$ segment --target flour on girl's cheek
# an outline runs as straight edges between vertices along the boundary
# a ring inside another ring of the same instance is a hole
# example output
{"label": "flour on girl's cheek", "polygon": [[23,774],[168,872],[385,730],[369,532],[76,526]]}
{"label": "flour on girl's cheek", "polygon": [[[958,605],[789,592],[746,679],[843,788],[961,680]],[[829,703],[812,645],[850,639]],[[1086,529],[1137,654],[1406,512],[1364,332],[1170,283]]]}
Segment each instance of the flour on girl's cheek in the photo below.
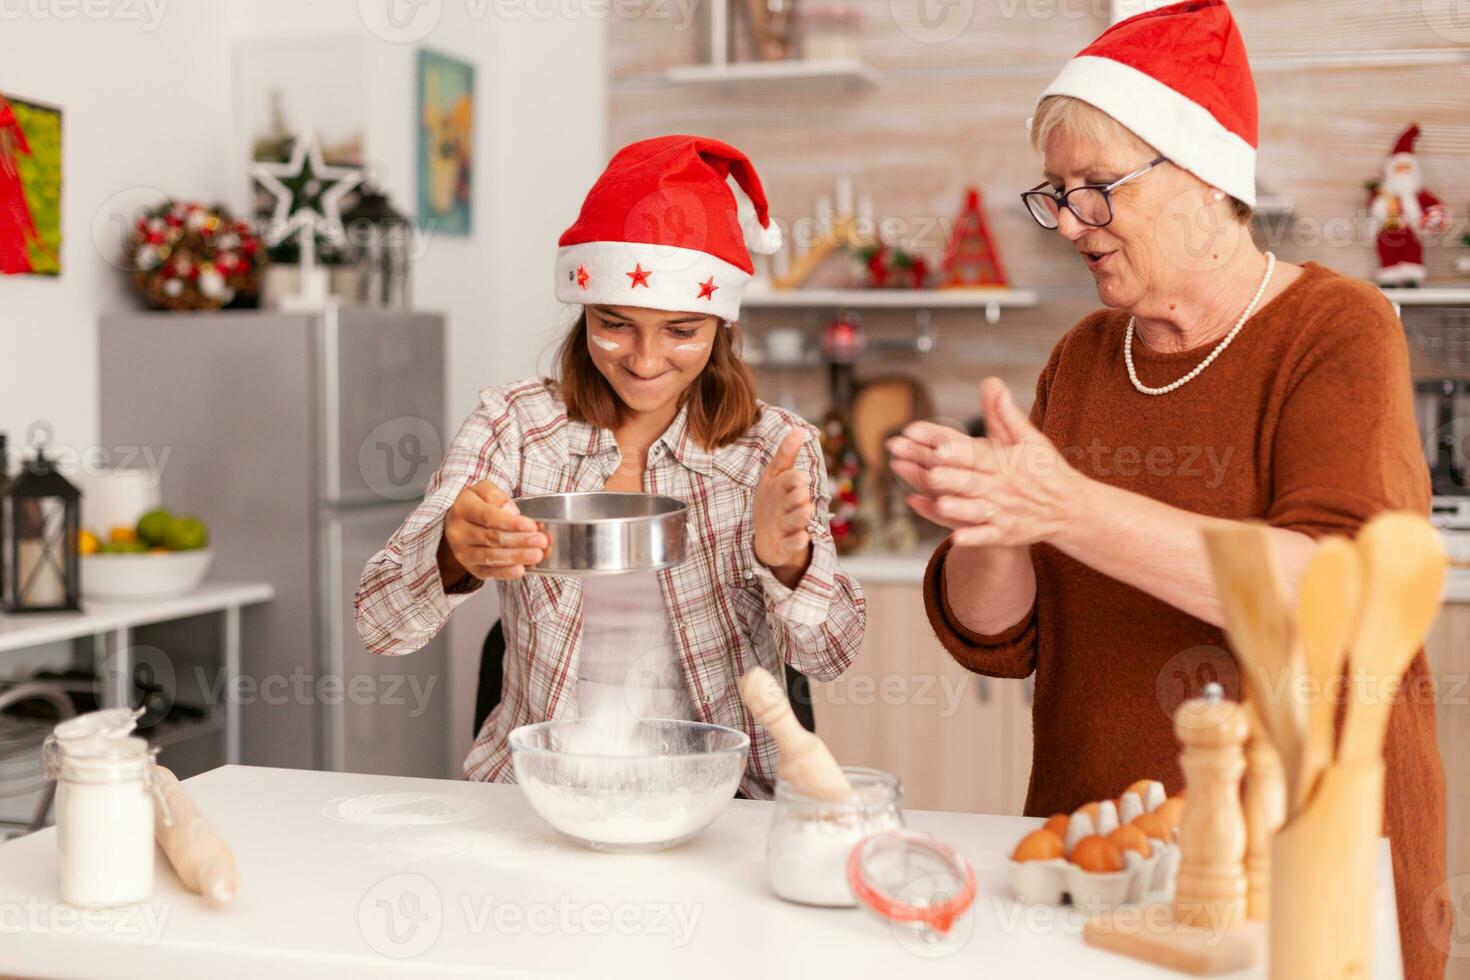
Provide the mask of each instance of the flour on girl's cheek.
{"label": "flour on girl's cheek", "polygon": [[684,352],[695,353],[705,351],[709,346],[708,342],[694,342],[677,345],[674,349],[677,352]]}
{"label": "flour on girl's cheek", "polygon": [[620,345],[616,342],[606,338],[593,334],[588,336],[592,342],[605,351],[615,351],[620,349]]}

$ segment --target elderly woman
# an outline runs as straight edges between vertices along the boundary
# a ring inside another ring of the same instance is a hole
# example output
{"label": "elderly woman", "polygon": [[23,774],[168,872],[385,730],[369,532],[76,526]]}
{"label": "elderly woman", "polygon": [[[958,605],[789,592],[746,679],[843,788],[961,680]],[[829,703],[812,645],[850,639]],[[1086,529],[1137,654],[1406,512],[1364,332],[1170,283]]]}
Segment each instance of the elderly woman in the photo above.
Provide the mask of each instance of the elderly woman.
{"label": "elderly woman", "polygon": [[[1201,531],[1236,521],[1264,521],[1281,575],[1294,587],[1319,535],[1352,533],[1384,508],[1427,510],[1430,490],[1412,413],[1409,367],[1401,325],[1379,291],[1314,263],[1292,266],[1256,249],[1247,226],[1254,197],[1256,95],[1239,33],[1223,3],[1191,0],[1122,21],[1082,52],[1042,95],[1031,126],[1032,144],[1044,154],[1045,182],[1023,196],[1036,221],[1071,242],[1093,276],[1104,309],[1088,315],[1059,341],[1040,375],[1029,419],[996,378],[981,387],[988,438],[972,440],[937,425],[917,422],[891,443],[895,473],[914,490],[909,503],[919,514],[956,530],[931,560],[925,582],[929,618],[951,655],[971,670],[998,677],[1034,677],[1034,760],[1025,812],[1038,817],[1116,795],[1134,779],[1161,778],[1172,793],[1183,785],[1169,715],[1180,699],[1179,675],[1216,669],[1238,697],[1238,673],[1228,655]],[[1394,707],[1387,743],[1387,808],[1407,977],[1442,976],[1450,912],[1434,890],[1445,878],[1445,797],[1423,653],[1411,666],[1405,690],[1419,693]]]}

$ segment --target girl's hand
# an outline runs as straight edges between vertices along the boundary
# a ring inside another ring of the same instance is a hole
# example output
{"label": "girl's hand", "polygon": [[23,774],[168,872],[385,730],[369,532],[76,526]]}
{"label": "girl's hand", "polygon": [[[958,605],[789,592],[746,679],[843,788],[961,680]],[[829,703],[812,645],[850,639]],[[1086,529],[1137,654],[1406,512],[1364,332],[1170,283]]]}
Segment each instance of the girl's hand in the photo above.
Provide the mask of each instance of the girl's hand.
{"label": "girl's hand", "polygon": [[1087,482],[1015,405],[1007,388],[999,379],[989,378],[982,384],[981,401],[989,438],[974,439],[952,429],[929,422],[915,422],[888,443],[893,473],[911,490],[906,502],[922,517],[955,530],[953,541],[958,546],[1024,546],[1054,538],[1066,528],[1079,495],[1085,492]]}
{"label": "girl's hand", "polygon": [[770,569],[789,587],[803,575],[810,557],[811,539],[807,529],[815,514],[809,474],[795,468],[798,453],[810,434],[803,429],[793,429],[786,434],[757,486],[753,499],[754,549],[757,559]]}
{"label": "girl's hand", "polygon": [[480,579],[510,580],[522,577],[527,566],[533,566],[543,560],[550,541],[533,520],[522,516],[505,492],[489,481],[482,481],[462,490],[445,518],[438,554],[440,573],[446,588],[453,586],[468,574]]}

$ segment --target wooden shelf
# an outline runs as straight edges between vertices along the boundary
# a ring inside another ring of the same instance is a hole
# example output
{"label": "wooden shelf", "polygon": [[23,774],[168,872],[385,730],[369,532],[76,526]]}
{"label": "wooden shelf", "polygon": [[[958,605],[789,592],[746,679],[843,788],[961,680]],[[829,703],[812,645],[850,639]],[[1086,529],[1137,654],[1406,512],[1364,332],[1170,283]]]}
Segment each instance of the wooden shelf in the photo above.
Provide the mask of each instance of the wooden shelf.
{"label": "wooden shelf", "polygon": [[1470,306],[1470,284],[1435,286],[1412,288],[1383,288],[1384,294],[1391,300],[1401,306]]}
{"label": "wooden shelf", "polygon": [[1039,300],[1036,291],[1027,289],[945,289],[923,290],[883,289],[844,289],[802,288],[781,291],[767,288],[746,292],[741,304],[747,309],[820,309],[829,308],[853,310],[877,309],[922,310],[954,309],[959,310],[983,310],[988,323],[998,323],[1001,309],[1007,307],[1021,308],[1036,306]]}
{"label": "wooden shelf", "polygon": [[742,297],[742,305],[751,308],[780,308],[797,309],[835,307],[854,309],[985,309],[992,306],[1007,307],[1030,307],[1038,304],[1036,291],[1024,289],[949,289],[924,290],[884,289],[846,289],[802,288],[780,291],[767,289],[749,291]]}
{"label": "wooden shelf", "polygon": [[871,88],[881,79],[878,73],[860,61],[844,59],[834,60],[814,60],[793,59],[767,62],[732,62],[720,65],[706,64],[675,67],[663,76],[668,83],[710,88],[741,89],[800,86],[810,88],[834,87],[856,90]]}

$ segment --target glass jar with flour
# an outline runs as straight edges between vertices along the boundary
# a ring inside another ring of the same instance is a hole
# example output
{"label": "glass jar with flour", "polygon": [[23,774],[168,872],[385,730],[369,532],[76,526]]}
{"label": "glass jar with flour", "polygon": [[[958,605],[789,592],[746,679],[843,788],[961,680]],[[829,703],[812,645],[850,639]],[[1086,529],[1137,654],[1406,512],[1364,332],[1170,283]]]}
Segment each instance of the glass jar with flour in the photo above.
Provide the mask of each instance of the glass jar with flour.
{"label": "glass jar with flour", "polygon": [[58,783],[55,805],[57,833],[60,897],[64,903],[81,908],[104,908],[140,903],[150,898],[153,890],[155,789],[153,776],[155,751],[143,739],[126,735],[90,734],[80,737],[48,739],[43,754],[47,776]]}
{"label": "glass jar with flour", "polygon": [[860,841],[873,834],[903,827],[901,782],[897,776],[874,768],[842,767],[856,795],[851,801],[836,802],[809,796],[778,779],[775,789],[776,805],[768,837],[768,875],[772,889],[783,899],[802,904],[833,907],[851,907],[856,903],[847,879],[846,866],[849,854]]}

